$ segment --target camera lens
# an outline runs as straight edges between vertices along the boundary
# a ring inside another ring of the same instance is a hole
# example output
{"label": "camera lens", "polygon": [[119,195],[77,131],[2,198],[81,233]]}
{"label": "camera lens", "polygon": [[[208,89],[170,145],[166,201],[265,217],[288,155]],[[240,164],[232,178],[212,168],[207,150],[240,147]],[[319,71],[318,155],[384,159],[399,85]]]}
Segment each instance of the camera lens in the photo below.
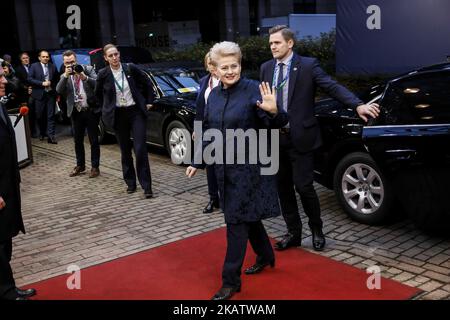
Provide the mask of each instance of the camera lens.
{"label": "camera lens", "polygon": [[80,73],[84,71],[83,66],[78,64],[74,66],[73,69],[75,72]]}

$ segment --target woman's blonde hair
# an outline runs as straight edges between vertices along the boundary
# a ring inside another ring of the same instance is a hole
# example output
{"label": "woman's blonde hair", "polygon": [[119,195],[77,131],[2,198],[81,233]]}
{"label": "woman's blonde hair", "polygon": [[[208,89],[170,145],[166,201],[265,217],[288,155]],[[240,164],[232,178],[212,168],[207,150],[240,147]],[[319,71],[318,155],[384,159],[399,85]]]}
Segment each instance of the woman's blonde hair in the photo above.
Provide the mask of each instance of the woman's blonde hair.
{"label": "woman's blonde hair", "polygon": [[239,45],[236,43],[228,41],[222,41],[224,42],[217,43],[211,48],[210,53],[211,63],[215,66],[217,66],[217,62],[219,58],[230,56],[235,56],[238,60],[240,64],[242,58],[242,54]]}
{"label": "woman's blonde hair", "polygon": [[204,59],[204,66],[207,72],[208,70],[209,72],[208,64],[210,63],[207,63],[211,61],[208,61],[212,58],[210,56],[211,52],[209,51],[205,54]]}
{"label": "woman's blonde hair", "polygon": [[114,48],[118,50],[117,46],[113,44],[108,44],[103,47],[103,52],[106,57],[106,53],[109,49]]}

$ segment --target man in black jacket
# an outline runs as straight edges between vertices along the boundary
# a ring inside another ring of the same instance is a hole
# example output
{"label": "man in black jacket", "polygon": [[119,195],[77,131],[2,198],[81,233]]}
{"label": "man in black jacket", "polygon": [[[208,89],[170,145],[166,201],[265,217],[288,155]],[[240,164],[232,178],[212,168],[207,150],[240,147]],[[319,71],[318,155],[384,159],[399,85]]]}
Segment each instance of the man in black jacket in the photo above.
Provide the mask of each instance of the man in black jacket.
{"label": "man in black jacket", "polygon": [[131,151],[133,146],[136,158],[137,176],[146,198],[153,197],[150,167],[148,158],[146,139],[147,116],[155,96],[150,79],[134,64],[122,64],[120,60],[120,53],[115,45],[109,44],[103,48],[104,57],[109,65],[99,71],[96,84],[95,93],[102,108],[102,118],[106,126],[114,129],[121,151],[123,177],[127,185],[127,193],[134,193],[136,189],[136,175]]}
{"label": "man in black jacket", "polygon": [[31,134],[33,138],[37,138],[38,136],[36,129],[36,113],[34,101],[31,97],[32,87],[28,81],[28,77],[30,66],[30,55],[26,52],[22,52],[19,56],[20,61],[20,65],[16,66],[15,70],[16,74],[19,79],[21,83],[20,94],[20,103],[26,103],[29,109],[29,121],[31,130]]}
{"label": "man in black jacket", "polygon": [[[4,106],[0,102],[0,299],[11,300],[23,300],[36,294],[35,289],[21,290],[16,287],[10,263],[12,255],[12,238],[16,236],[20,231],[25,233],[21,212],[20,183],[20,177],[17,159],[17,155],[15,135],[11,122]],[[0,97],[5,96],[5,84],[8,82],[4,76],[4,70],[0,68]]]}
{"label": "man in black jacket", "polygon": [[379,113],[379,108],[377,104],[366,105],[352,93],[344,87],[340,85],[322,70],[317,59],[300,56],[293,52],[295,41],[294,33],[286,26],[276,26],[269,30],[269,42],[274,59],[266,62],[261,66],[260,80],[269,83],[277,89],[277,105],[287,111],[289,116],[289,124],[280,130],[280,163],[278,175],[278,189],[283,216],[287,225],[288,233],[274,247],[278,250],[284,250],[290,247],[301,245],[302,224],[296,199],[295,190],[299,193],[304,211],[308,217],[312,236],[313,248],[317,251],[323,250],[325,243],[325,238],[323,233],[319,199],[313,186],[314,170],[313,152],[322,144],[319,125],[315,117],[314,106],[315,92],[317,87],[322,88],[325,92],[345,105],[354,108],[358,115],[366,121],[370,117],[377,117]]}

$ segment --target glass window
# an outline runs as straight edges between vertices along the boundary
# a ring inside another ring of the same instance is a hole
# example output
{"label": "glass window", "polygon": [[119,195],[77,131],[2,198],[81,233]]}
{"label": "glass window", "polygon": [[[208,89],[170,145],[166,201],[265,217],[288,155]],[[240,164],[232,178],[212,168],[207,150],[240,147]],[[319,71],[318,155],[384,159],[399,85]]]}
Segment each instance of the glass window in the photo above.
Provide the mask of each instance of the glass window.
{"label": "glass window", "polygon": [[383,116],[386,124],[433,124],[450,123],[450,71],[438,71],[409,77],[405,79],[398,81],[390,85],[382,102]]}
{"label": "glass window", "polygon": [[161,89],[165,95],[169,95],[170,96],[178,94],[177,88],[173,86],[170,81],[167,80],[167,77],[165,77],[162,75],[155,75],[155,80],[157,81],[158,85]]}
{"label": "glass window", "polygon": [[179,76],[175,76],[175,79],[181,83],[184,87],[193,87],[198,88],[199,86],[199,85],[193,78],[189,77]]}
{"label": "glass window", "polygon": [[153,75],[159,86],[164,93],[164,95],[168,95],[170,96],[185,93],[190,93],[197,92],[199,88],[199,85],[197,81],[186,73],[177,73],[173,74],[165,73],[157,73]]}

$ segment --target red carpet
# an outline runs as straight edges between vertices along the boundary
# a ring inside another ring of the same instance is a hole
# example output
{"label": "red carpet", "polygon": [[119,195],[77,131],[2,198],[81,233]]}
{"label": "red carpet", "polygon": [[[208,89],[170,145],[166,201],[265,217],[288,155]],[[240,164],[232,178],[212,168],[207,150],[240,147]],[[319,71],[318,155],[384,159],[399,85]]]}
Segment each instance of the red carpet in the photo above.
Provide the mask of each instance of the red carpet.
{"label": "red carpet", "polygon": [[[34,287],[38,290],[37,300],[108,299],[115,300],[140,299],[157,300],[186,300],[209,299],[221,285],[221,271],[226,245],[224,228],[210,232],[85,269],[81,270],[81,290],[70,290],[66,288],[67,274],[27,286]],[[382,277],[380,290],[367,290],[366,282],[369,275],[366,272],[353,267],[300,249],[292,249],[276,254],[276,265],[274,269],[269,268],[260,274],[251,276],[242,275],[242,291],[234,296],[233,299],[267,299],[274,300],[331,299],[335,300],[350,299],[409,299],[421,291],[416,289]],[[243,268],[252,264],[255,258],[250,246]]]}

